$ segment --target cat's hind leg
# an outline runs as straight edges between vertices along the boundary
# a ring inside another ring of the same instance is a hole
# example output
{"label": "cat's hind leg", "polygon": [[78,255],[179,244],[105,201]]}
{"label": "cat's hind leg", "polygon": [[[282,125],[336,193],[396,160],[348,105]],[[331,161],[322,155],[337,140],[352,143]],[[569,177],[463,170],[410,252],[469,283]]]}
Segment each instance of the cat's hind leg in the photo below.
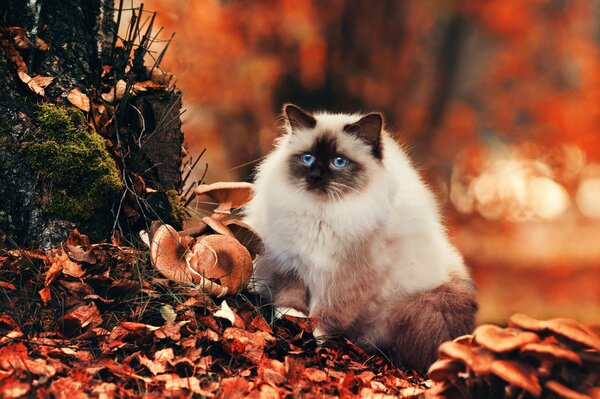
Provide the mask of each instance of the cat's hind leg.
{"label": "cat's hind leg", "polygon": [[389,331],[393,336],[391,351],[396,365],[408,368],[412,368],[420,372],[426,372],[428,367],[437,359],[437,347],[443,342],[471,332],[474,326],[474,315],[477,309],[475,297],[475,291],[472,281],[453,277],[451,281],[431,290],[416,293],[402,299],[399,304],[394,310],[394,315],[390,318]]}

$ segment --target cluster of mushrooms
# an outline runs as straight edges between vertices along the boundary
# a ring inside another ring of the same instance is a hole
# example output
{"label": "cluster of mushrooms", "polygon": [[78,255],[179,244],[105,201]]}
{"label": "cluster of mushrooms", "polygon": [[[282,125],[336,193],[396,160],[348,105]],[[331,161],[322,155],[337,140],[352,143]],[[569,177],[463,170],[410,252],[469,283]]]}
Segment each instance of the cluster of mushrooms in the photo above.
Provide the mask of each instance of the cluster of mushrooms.
{"label": "cluster of mushrooms", "polygon": [[245,287],[252,274],[252,261],[261,250],[262,243],[257,233],[248,225],[232,214],[231,210],[243,206],[251,200],[253,193],[253,184],[238,182],[220,182],[207,185],[200,185],[195,190],[196,195],[207,195],[219,204],[212,215],[204,217],[198,225],[182,231],[176,231],[172,226],[164,224],[152,229],[149,235],[151,264],[165,277],[179,284],[192,285],[205,292],[218,297],[228,294],[235,294]]}
{"label": "cluster of mushrooms", "polygon": [[473,333],[442,344],[439,348],[440,359],[429,368],[429,376],[436,384],[427,397],[434,398],[549,398],[600,399],[600,337],[591,329],[574,320],[559,318],[541,321],[522,314],[515,314],[510,318],[508,329],[492,325],[480,325]]}

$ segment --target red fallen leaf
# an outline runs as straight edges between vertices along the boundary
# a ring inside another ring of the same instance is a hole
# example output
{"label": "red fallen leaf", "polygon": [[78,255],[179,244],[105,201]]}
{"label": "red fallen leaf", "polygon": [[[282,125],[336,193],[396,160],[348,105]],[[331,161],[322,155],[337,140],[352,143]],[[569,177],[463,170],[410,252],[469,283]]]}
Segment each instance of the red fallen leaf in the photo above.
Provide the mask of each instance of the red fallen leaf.
{"label": "red fallen leaf", "polygon": [[74,88],[68,93],[67,98],[70,103],[81,110],[86,112],[90,112],[90,100],[88,96],[80,91],[78,88]]}
{"label": "red fallen leaf", "polygon": [[132,88],[134,91],[139,92],[144,92],[148,90],[148,89],[155,90],[164,90],[167,86],[164,84],[153,82],[152,80],[148,80],[146,81],[133,83]]}
{"label": "red fallen leaf", "polygon": [[87,387],[89,381],[80,381],[72,377],[63,377],[54,380],[51,384],[49,389],[49,393],[52,393],[54,398],[61,399],[86,399],[90,397],[84,392],[83,387]]}
{"label": "red fallen leaf", "polygon": [[279,399],[282,397],[277,389],[271,386],[266,384],[262,384],[258,390],[254,390],[249,394],[248,399]]}
{"label": "red fallen leaf", "polygon": [[144,366],[154,375],[165,373],[167,369],[167,361],[162,362],[148,359],[147,357],[139,353],[137,356],[140,363]]}
{"label": "red fallen leaf", "polygon": [[27,347],[22,343],[12,343],[0,348],[0,369],[5,370],[12,370],[15,364],[20,364],[23,359],[28,358],[28,354]]}
{"label": "red fallen leaf", "polygon": [[45,51],[49,50],[50,46],[43,40],[38,36],[36,36],[34,40],[35,42],[36,48],[41,51]]}
{"label": "red fallen leaf", "polygon": [[295,385],[301,378],[305,369],[305,365],[302,359],[290,356],[286,356],[284,360],[285,362],[286,376],[288,381],[291,385]]}
{"label": "red fallen leaf", "polygon": [[53,262],[48,270],[46,271],[45,276],[45,286],[47,286],[53,282],[62,270],[63,266],[62,266],[61,262]]}
{"label": "red fallen leaf", "polygon": [[269,325],[262,316],[258,315],[252,320],[252,321],[249,325],[249,329],[254,331],[258,330],[266,332],[270,334],[274,333]]}
{"label": "red fallen leaf", "polygon": [[239,377],[223,378],[221,384],[221,392],[217,396],[217,398],[222,399],[241,399],[246,398],[248,393],[252,388],[252,384],[245,379]]}
{"label": "red fallen leaf", "polygon": [[116,397],[117,386],[115,383],[111,383],[103,382],[93,388],[92,392],[97,395],[99,399],[111,399],[115,397]]}
{"label": "red fallen leaf", "polygon": [[180,329],[180,325],[177,323],[167,323],[154,331],[154,335],[159,339],[169,338],[176,342],[181,339]]}
{"label": "red fallen leaf", "polygon": [[355,375],[352,371],[348,371],[345,375],[342,376],[338,385],[338,388],[340,392],[340,398],[350,398],[355,397],[362,385],[361,380],[357,379]]}
{"label": "red fallen leaf", "polygon": [[258,366],[257,371],[259,378],[264,382],[275,387],[276,386],[284,384],[286,381],[286,370],[285,365],[281,362],[277,360],[263,357],[260,362]]}
{"label": "red fallen leaf", "polygon": [[45,92],[44,88],[48,86],[52,82],[54,78],[52,77],[37,76],[33,78],[24,71],[18,71],[18,75],[21,80],[22,81],[27,84],[27,85],[31,91],[41,96],[45,96]]}
{"label": "red fallen leaf", "polygon": [[147,327],[147,325],[143,323],[133,322],[127,322],[125,321],[120,323],[120,326],[128,330],[133,331],[145,330]]}
{"label": "red fallen leaf", "polygon": [[13,377],[10,377],[0,381],[0,393],[2,393],[2,397],[6,399],[21,398],[25,396],[31,389],[31,384],[23,382],[17,380]]}
{"label": "red fallen leaf", "polygon": [[6,289],[12,290],[16,290],[16,286],[15,288],[14,284],[2,281],[0,281],[0,287]]}
{"label": "red fallen leaf", "polygon": [[87,235],[80,233],[78,229],[74,229],[69,235],[66,242],[67,246],[89,246],[90,244],[89,238]]}
{"label": "red fallen leaf", "polygon": [[265,340],[256,333],[253,333],[233,327],[229,327],[223,333],[223,340],[222,344],[225,350],[232,356],[241,356],[254,364],[258,364],[263,355],[266,344]]}
{"label": "red fallen leaf", "polygon": [[359,379],[365,384],[369,382],[375,377],[375,373],[369,370],[366,370],[355,376]]}
{"label": "red fallen leaf", "polygon": [[111,359],[105,357],[101,359],[98,363],[99,368],[97,371],[105,369],[109,371],[116,376],[122,378],[127,377],[142,381],[150,384],[153,380],[150,378],[139,375],[127,364],[119,364]]}
{"label": "red fallen leaf", "polygon": [[165,381],[165,391],[171,392],[176,391],[173,393],[183,390],[187,390],[202,396],[207,397],[214,397],[215,395],[211,392],[205,390],[201,388],[200,380],[196,376],[186,377],[181,377],[176,374],[165,374],[155,377],[156,381]]}
{"label": "red fallen leaf", "polygon": [[328,379],[326,373],[321,370],[315,368],[309,367],[311,368],[306,368],[303,373],[303,375],[311,381],[317,383],[326,381]]}
{"label": "red fallen leaf", "polygon": [[70,260],[71,259],[66,259],[68,260],[63,261],[63,268],[62,270],[63,274],[77,278],[78,278],[82,277],[85,273],[85,272],[79,264]]}
{"label": "red fallen leaf", "polygon": [[49,304],[48,303],[51,299],[51,291],[49,287],[45,287],[38,291],[38,293],[44,304],[45,305]]}
{"label": "red fallen leaf", "polygon": [[315,319],[314,318],[310,318],[296,317],[285,314],[283,318],[290,321],[296,325],[303,331],[312,334],[315,328],[316,324],[317,324]]}
{"label": "red fallen leaf", "polygon": [[82,305],[69,312],[58,320],[58,325],[59,331],[63,336],[71,338],[82,334],[84,329],[92,329],[101,325],[102,323],[102,318],[96,304],[92,302],[87,305]]}
{"label": "red fallen leaf", "polygon": [[93,249],[85,250],[79,245],[67,245],[67,252],[69,256],[73,261],[80,262],[84,262],[90,264],[96,264],[97,260],[94,254]]}
{"label": "red fallen leaf", "polygon": [[56,373],[56,368],[51,365],[45,360],[41,358],[35,359],[31,359],[28,354],[27,348],[21,343],[13,343],[15,344],[10,344],[0,349],[0,369],[9,371],[16,370],[23,370],[31,374],[38,375],[47,378],[54,376]]}

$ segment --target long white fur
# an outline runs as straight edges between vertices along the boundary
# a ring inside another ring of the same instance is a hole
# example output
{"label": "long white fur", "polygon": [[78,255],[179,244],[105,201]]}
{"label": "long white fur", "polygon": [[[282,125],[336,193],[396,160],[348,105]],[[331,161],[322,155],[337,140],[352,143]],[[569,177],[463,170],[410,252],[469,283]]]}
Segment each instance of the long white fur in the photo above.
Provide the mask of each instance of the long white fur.
{"label": "long white fur", "polygon": [[[316,128],[292,133],[289,126],[272,151],[258,168],[255,181],[255,197],[245,208],[245,220],[257,230],[265,243],[265,254],[258,260],[255,271],[255,280],[268,286],[271,273],[275,270],[294,270],[309,288],[311,296],[310,311],[320,303],[337,300],[329,295],[332,287],[350,277],[369,279],[369,275],[351,276],[347,273],[361,273],[361,264],[385,276],[378,295],[372,306],[365,307],[370,314],[360,316],[376,323],[378,319],[390,315],[377,308],[388,299],[434,288],[450,280],[451,276],[468,276],[462,258],[449,241],[441,221],[436,202],[433,195],[423,182],[405,153],[387,132],[383,131],[383,157],[380,163],[369,154],[369,147],[356,138],[342,132],[343,127],[360,119],[362,115],[316,113]],[[345,154],[351,155],[367,169],[367,183],[361,192],[349,191],[336,201],[327,201],[291,182],[288,165],[290,155],[308,149],[315,138],[327,131],[340,132],[338,142]],[[357,264],[348,265],[349,259]]]}

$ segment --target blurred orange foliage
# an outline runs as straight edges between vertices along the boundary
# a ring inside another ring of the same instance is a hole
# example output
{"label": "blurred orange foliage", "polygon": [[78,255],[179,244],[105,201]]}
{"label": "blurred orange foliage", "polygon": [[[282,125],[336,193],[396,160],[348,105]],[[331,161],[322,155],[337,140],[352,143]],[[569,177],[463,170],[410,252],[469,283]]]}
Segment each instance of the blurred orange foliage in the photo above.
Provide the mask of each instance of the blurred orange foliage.
{"label": "blurred orange foliage", "polygon": [[[600,255],[589,239],[584,246],[573,246],[573,237],[600,233],[600,204],[589,199],[600,193],[600,51],[598,38],[600,3],[574,0],[457,0],[354,1],[274,0],[256,2],[203,0],[188,3],[180,0],[158,0],[153,4],[165,29],[178,32],[163,67],[176,73],[189,111],[185,131],[193,149],[208,147],[209,180],[248,179],[254,163],[268,152],[277,133],[276,124],[281,104],[290,101],[311,109],[323,108],[340,111],[383,111],[389,128],[401,135],[445,203],[457,244],[477,267],[506,267],[506,246],[520,252],[510,259],[523,259],[519,264],[566,268],[600,264]],[[543,257],[537,249],[552,246],[552,258]],[[501,318],[505,314],[488,312],[483,318]],[[600,309],[599,299],[591,300],[594,309]],[[600,323],[600,313],[588,317]],[[542,286],[528,290],[534,295]]]}

